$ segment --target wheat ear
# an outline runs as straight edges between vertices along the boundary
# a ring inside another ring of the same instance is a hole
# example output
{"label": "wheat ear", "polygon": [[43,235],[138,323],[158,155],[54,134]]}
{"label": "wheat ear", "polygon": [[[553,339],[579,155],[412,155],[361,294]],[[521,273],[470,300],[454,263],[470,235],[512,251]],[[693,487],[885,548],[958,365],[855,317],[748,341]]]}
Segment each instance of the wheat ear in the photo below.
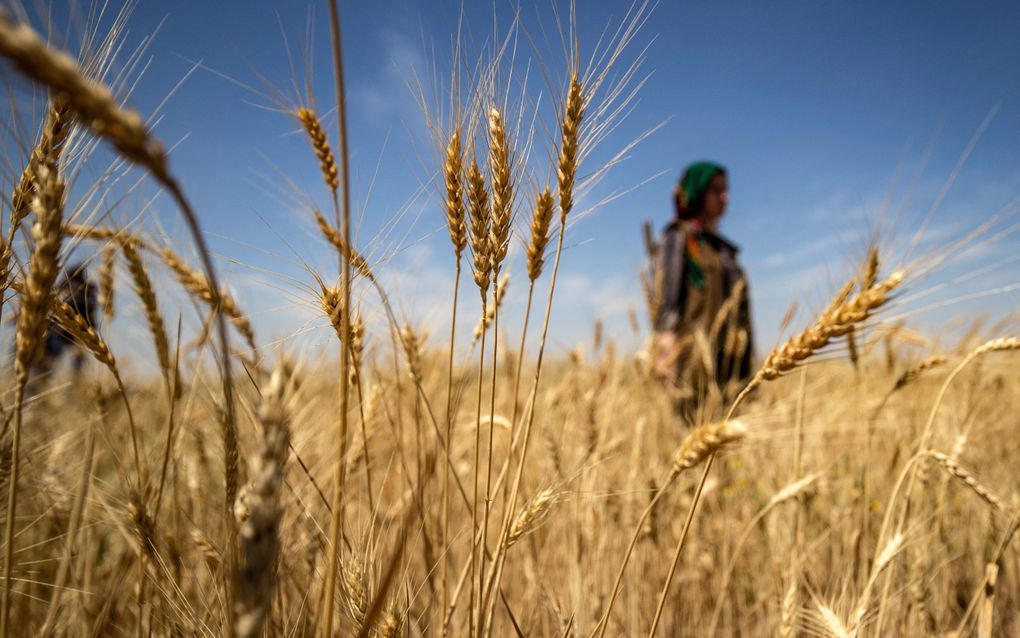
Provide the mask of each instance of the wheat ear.
{"label": "wheat ear", "polygon": [[343,258],[349,261],[351,266],[362,276],[374,283],[376,281],[367,261],[359,252],[344,241],[339,233],[317,209],[313,211],[318,228],[323,236],[338,252]]}
{"label": "wheat ear", "polygon": [[951,456],[935,451],[929,451],[928,455],[936,461],[951,475],[961,481],[979,497],[995,509],[1001,511],[1007,510],[1001,499],[991,490],[982,484],[969,472],[965,469]]}
{"label": "wheat ear", "polygon": [[50,309],[53,316],[60,328],[83,345],[97,361],[107,367],[117,380],[120,381],[120,374],[113,354],[104,340],[79,312],[69,304],[56,297],[52,297]]}
{"label": "wheat ear", "polygon": [[747,435],[748,429],[744,422],[735,419],[727,421],[706,424],[697,428],[685,437],[676,453],[672,470],[674,474],[679,474],[698,465],[711,455],[713,455],[725,446],[742,440]]}
{"label": "wheat ear", "polygon": [[170,355],[169,341],[163,317],[160,311],[155,291],[142,258],[132,241],[124,240],[121,246],[136,292],[142,302],[144,312],[159,364],[165,380],[169,383],[173,376]]}
{"label": "wheat ear", "polygon": [[546,488],[537,493],[522,510],[515,520],[504,542],[504,549],[507,549],[516,543],[520,538],[533,532],[548,518],[552,508],[561,496],[551,488]]}
{"label": "wheat ear", "polygon": [[343,328],[341,322],[341,313],[343,305],[343,300],[342,295],[339,289],[335,287],[323,287],[320,296],[320,305],[323,311],[326,315],[335,331],[338,339],[342,342],[349,342],[343,333]]}
{"label": "wheat ear", "polygon": [[463,154],[460,135],[460,131],[455,131],[451,136],[446,149],[443,168],[445,187],[445,204],[448,229],[458,263],[467,244],[467,230],[464,216],[465,212],[463,180]]}
{"label": "wheat ear", "polygon": [[178,255],[170,247],[164,247],[160,253],[165,264],[173,271],[181,285],[191,294],[197,297],[215,310],[218,304],[219,308],[228,318],[245,340],[252,352],[257,351],[253,329],[247,316],[242,312],[233,298],[224,291],[216,292],[207,279],[202,273],[192,268]]}
{"label": "wheat ear", "polygon": [[[491,174],[491,215],[489,231],[489,253],[492,275],[497,281],[497,289],[493,295],[498,297],[498,283],[503,263],[508,253],[514,196],[513,155],[509,137],[501,113],[493,107],[489,114],[489,166]],[[481,540],[483,548],[488,535],[492,501],[492,476],[494,448],[494,427],[490,417],[488,436],[484,512]],[[493,340],[489,414],[494,415],[497,390],[499,304],[497,299],[492,305]],[[481,636],[486,620],[486,611],[488,607],[488,593],[484,562],[480,570],[479,608],[477,618],[477,633]],[[492,568],[489,576],[495,576],[499,550],[490,561]],[[483,324],[489,309],[483,301]]]}
{"label": "wheat ear", "polygon": [[926,371],[944,364],[948,360],[945,356],[939,355],[933,355],[924,359],[907,370],[898,378],[894,386],[893,391],[898,391]]}
{"label": "wheat ear", "polygon": [[353,629],[355,633],[363,630],[371,601],[370,594],[370,585],[366,568],[362,559],[353,555],[342,561],[340,568],[340,584],[347,613],[354,624]]}
{"label": "wheat ear", "polygon": [[162,146],[148,135],[141,117],[134,111],[120,108],[108,87],[90,80],[83,75],[74,59],[64,53],[50,49],[32,28],[25,24],[13,24],[6,12],[0,12],[0,53],[9,58],[25,76],[52,88],[58,99],[64,100],[80,119],[96,133],[109,139],[121,154],[135,162],[148,166],[155,174],[166,175],[166,158]]}
{"label": "wheat ear", "polygon": [[326,134],[317,115],[310,108],[300,107],[294,114],[303,126],[308,136],[314,151],[320,163],[320,168],[325,182],[332,192],[336,193],[339,183],[337,166]]}
{"label": "wheat ear", "polygon": [[561,214],[561,218],[565,218],[574,207],[574,188],[578,163],[579,131],[584,113],[582,87],[577,75],[573,73],[568,92],[562,124],[561,146],[558,162],[558,186]]}
{"label": "wheat ear", "polygon": [[11,245],[0,236],[0,299],[2,295],[7,289],[9,279],[11,259],[13,255]]}
{"label": "wheat ear", "polygon": [[508,251],[511,224],[514,189],[512,174],[512,164],[513,160],[508,136],[503,119],[499,111],[493,107],[489,115],[489,166],[491,173],[491,217],[489,233],[491,267],[497,275]]}
{"label": "wheat ear", "polygon": [[840,617],[828,606],[819,601],[816,601],[817,612],[819,621],[818,628],[827,636],[834,638],[855,638],[855,634],[848,629]]}
{"label": "wheat ear", "polygon": [[905,275],[899,271],[886,279],[860,292],[851,299],[844,300],[850,292],[845,286],[815,324],[800,334],[793,337],[778,348],[772,351],[748,387],[752,388],[767,380],[775,379],[826,346],[834,338],[846,335],[858,324],[870,317],[873,312],[887,302],[889,293],[895,289],[903,282]]}
{"label": "wheat ear", "polygon": [[98,298],[105,324],[109,324],[113,319],[115,311],[115,270],[117,249],[116,245],[111,243],[104,246],[101,251],[101,261],[98,276],[99,293]]}
{"label": "wheat ear", "polygon": [[379,638],[396,638],[400,633],[402,626],[402,618],[397,608],[395,598],[388,603],[386,608],[382,613],[376,631]]}
{"label": "wheat ear", "polygon": [[71,112],[63,99],[56,99],[51,102],[46,122],[43,127],[38,141],[32,152],[29,160],[12,194],[11,223],[9,230],[9,240],[13,240],[14,234],[21,223],[31,211],[32,200],[38,185],[38,169],[45,164],[56,165],[70,129]]}
{"label": "wheat ear", "polygon": [[408,374],[412,382],[416,385],[420,385],[423,377],[422,359],[423,347],[421,336],[415,332],[409,324],[405,323],[399,334],[402,347],[407,360],[408,370]]}
{"label": "wheat ear", "polygon": [[18,315],[16,334],[16,373],[19,385],[27,383],[31,367],[38,358],[46,325],[46,315],[59,268],[58,256],[61,242],[60,227],[64,203],[64,185],[57,176],[55,166],[39,166],[39,189],[33,204],[38,220],[33,230],[33,237],[36,243],[28,265],[28,271],[21,297],[21,308]]}
{"label": "wheat ear", "polygon": [[78,310],[59,298],[53,297],[50,301],[50,312],[59,327],[85,347],[94,358],[108,369],[116,382],[124,403],[129,421],[134,458],[140,486],[144,483],[145,478],[142,467],[138,442],[137,428],[133,417],[131,408],[116,360],[107,343],[87,321]]}
{"label": "wheat ear", "polygon": [[489,231],[490,218],[488,204],[488,196],[484,178],[474,158],[472,158],[467,174],[468,184],[468,210],[470,221],[470,239],[473,256],[473,277],[482,294],[482,302],[486,301],[487,293],[490,283],[491,271]]}
{"label": "wheat ear", "polygon": [[543,191],[536,196],[536,201],[531,224],[531,235],[527,250],[527,270],[530,281],[534,282],[541,274],[544,263],[544,254],[548,243],[550,223],[553,213],[553,198],[550,190],[547,186]]}

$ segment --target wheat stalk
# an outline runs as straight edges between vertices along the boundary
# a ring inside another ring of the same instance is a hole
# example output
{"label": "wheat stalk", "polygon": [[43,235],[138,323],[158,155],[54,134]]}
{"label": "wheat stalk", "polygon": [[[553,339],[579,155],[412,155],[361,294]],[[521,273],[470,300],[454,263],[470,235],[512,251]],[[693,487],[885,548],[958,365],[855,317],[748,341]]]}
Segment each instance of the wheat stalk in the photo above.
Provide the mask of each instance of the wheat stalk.
{"label": "wheat stalk", "polygon": [[[487,308],[488,292],[491,284],[492,270],[494,262],[492,258],[495,248],[492,244],[491,222],[492,221],[484,178],[473,156],[467,173],[468,185],[468,211],[470,223],[470,240],[473,262],[473,278],[478,287],[481,299],[481,310],[483,318]],[[473,610],[477,610],[480,617],[481,601],[476,602],[476,589],[480,589],[476,577],[480,560],[477,555],[478,551],[474,541],[474,530],[478,529],[481,428],[475,428],[473,486],[473,497],[471,505],[472,518],[471,522],[472,538],[471,552],[469,560],[470,582],[470,604]],[[476,422],[480,421],[482,406],[482,390],[486,332],[482,331],[479,353],[476,401]],[[469,612],[469,625],[473,624],[473,612]],[[478,535],[484,547],[480,532]],[[483,594],[477,591],[479,597]]]}
{"label": "wheat stalk", "polygon": [[269,612],[276,583],[276,564],[280,549],[280,522],[283,512],[281,493],[289,451],[290,433],[284,401],[285,380],[282,368],[278,366],[263,392],[257,418],[261,427],[261,449],[252,462],[247,516],[238,526],[243,552],[243,558],[236,578],[238,595],[237,602],[235,632],[239,638],[253,638],[260,635]]}
{"label": "wheat stalk", "polygon": [[[24,396],[31,369],[39,355],[47,323],[46,317],[54,283],[57,275],[64,201],[64,186],[59,178],[55,163],[43,162],[37,169],[37,189],[33,204],[38,220],[33,230],[35,247],[30,257],[25,285],[21,293],[21,305],[16,323],[15,344],[15,368],[17,385],[15,400],[15,423],[12,439],[11,463],[5,531],[4,591],[0,611],[0,636],[6,638],[9,618],[14,553],[20,446]],[[2,40],[5,16],[0,10],[0,40]]]}
{"label": "wheat stalk", "polygon": [[[577,171],[581,121],[584,115],[581,82],[578,77],[576,67],[572,61],[571,81],[564,110],[560,151],[557,164],[557,173],[560,204],[560,226],[545,312],[532,391],[537,394],[540,382],[548,329],[566,226],[566,219],[573,206],[573,190]],[[500,535],[505,539],[510,530],[511,518],[515,512],[528,451],[536,411],[533,407],[528,413],[528,419],[525,425],[520,457],[509,496],[506,500],[505,509]],[[495,591],[500,585],[506,553],[500,544],[497,548],[493,584],[490,588],[490,593]],[[494,606],[495,596],[490,596]],[[530,293],[528,309],[530,312]],[[489,607],[489,614],[494,607]],[[603,634],[606,628],[602,625]]]}
{"label": "wheat stalk", "polygon": [[[807,492],[812,489],[820,474],[814,473],[792,482],[777,492],[769,501],[750,521],[744,528],[735,545],[730,559],[723,573],[722,583],[717,595],[707,635],[718,635],[716,631],[721,615],[723,605],[730,581],[735,569],[738,558],[751,534],[759,524],[774,508]],[[795,579],[790,579],[792,592],[787,591],[786,598],[792,597],[794,606],[796,599],[796,590]],[[788,603],[785,597],[783,613],[787,613],[786,607]],[[788,624],[784,616],[784,625]]]}
{"label": "wheat stalk", "polygon": [[893,560],[902,548],[905,540],[904,534],[899,532],[887,541],[875,558],[872,567],[871,573],[855,607],[850,625],[850,631],[856,636],[862,628],[871,609],[872,593],[879,577],[891,564]]}
{"label": "wheat stalk", "polygon": [[494,295],[494,299],[490,300],[486,307],[486,311],[474,328],[472,338],[472,346],[476,343],[483,333],[492,323],[498,310],[502,304],[510,278],[509,274],[502,275],[497,283]]}

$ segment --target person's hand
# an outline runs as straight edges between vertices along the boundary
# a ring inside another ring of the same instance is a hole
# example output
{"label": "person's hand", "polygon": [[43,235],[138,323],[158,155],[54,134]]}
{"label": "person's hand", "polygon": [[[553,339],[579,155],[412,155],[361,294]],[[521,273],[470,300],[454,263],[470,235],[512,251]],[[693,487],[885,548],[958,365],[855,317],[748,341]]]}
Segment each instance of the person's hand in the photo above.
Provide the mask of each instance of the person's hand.
{"label": "person's hand", "polygon": [[679,372],[680,340],[676,333],[670,331],[656,332],[653,339],[652,358],[652,375],[665,386],[670,387],[676,384]]}

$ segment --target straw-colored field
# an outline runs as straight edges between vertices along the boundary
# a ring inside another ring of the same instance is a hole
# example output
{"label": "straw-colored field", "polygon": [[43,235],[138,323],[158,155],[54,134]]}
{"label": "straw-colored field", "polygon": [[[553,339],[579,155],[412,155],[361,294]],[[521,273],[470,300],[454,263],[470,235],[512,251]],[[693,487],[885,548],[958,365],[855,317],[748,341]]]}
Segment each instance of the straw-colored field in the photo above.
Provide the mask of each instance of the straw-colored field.
{"label": "straw-colored field", "polygon": [[[123,89],[126,77],[109,77],[94,48],[80,60],[58,53],[37,33],[0,9],[0,52],[19,78],[4,76],[13,94],[31,84],[47,97],[28,138],[11,143],[3,167],[2,326],[14,335],[13,364],[5,373],[0,468],[5,524],[1,636],[405,636],[1016,635],[1020,572],[1013,537],[1020,519],[1016,480],[1019,341],[1015,323],[925,338],[886,317],[944,259],[988,238],[984,230],[904,262],[891,252],[892,238],[881,238],[823,307],[796,315],[782,342],[758,355],[753,379],[683,398],[654,381],[648,352],[628,352],[600,334],[568,358],[545,353],[549,315],[572,311],[556,305],[556,277],[577,200],[611,167],[585,165],[630,103],[636,77],[626,49],[647,8],[639,4],[597,58],[570,56],[533,130],[519,127],[523,98],[500,91],[508,61],[502,51],[459,77],[459,89],[425,116],[435,137],[436,214],[447,223],[459,284],[453,314],[485,319],[474,334],[431,334],[393,310],[383,262],[353,247],[341,99],[336,131],[309,96],[291,96],[284,106],[309,143],[308,171],[319,165],[322,209],[306,212],[336,256],[334,270],[306,273],[323,330],[337,336],[336,349],[322,360],[300,355],[257,334],[205,247],[200,222],[154,134],[106,88]],[[192,235],[170,246],[144,218],[97,209],[94,194],[122,187],[107,173],[77,170],[103,141],[170,196]],[[58,286],[70,249],[94,255],[104,312],[133,307],[152,343],[133,351],[115,351],[62,300]],[[83,377],[33,375],[49,321],[74,336],[90,357]],[[499,284],[508,273],[529,292],[524,334],[506,331]],[[184,295],[210,319],[181,333],[166,304]],[[508,248],[521,239],[524,265],[509,273]]]}

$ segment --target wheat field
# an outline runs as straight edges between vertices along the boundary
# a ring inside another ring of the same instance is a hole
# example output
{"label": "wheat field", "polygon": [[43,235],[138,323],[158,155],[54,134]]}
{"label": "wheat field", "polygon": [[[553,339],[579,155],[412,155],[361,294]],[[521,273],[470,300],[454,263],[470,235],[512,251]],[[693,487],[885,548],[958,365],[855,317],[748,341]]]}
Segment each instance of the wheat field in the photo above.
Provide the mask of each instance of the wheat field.
{"label": "wheat field", "polygon": [[[76,51],[62,51],[14,10],[0,9],[0,44],[10,93],[33,90],[46,104],[32,118],[4,163],[0,322],[13,337],[1,401],[0,484],[3,489],[4,565],[0,636],[46,636],[1001,636],[1016,635],[1020,566],[1013,539],[1020,520],[1015,473],[1020,327],[1014,319],[989,327],[962,313],[972,329],[951,335],[920,335],[896,314],[949,256],[998,238],[991,224],[951,243],[906,257],[879,235],[822,307],[788,316],[781,341],[758,355],[750,380],[666,390],[654,379],[651,347],[629,351],[598,331],[570,356],[546,353],[550,315],[572,311],[556,305],[556,278],[573,222],[592,208],[582,203],[614,163],[588,164],[640,90],[639,61],[628,49],[651,8],[638,2],[588,58],[570,19],[561,28],[567,54],[551,100],[535,104],[514,93],[506,68],[521,63],[500,46],[470,69],[455,61],[439,103],[414,95],[433,135],[434,215],[446,225],[457,276],[449,332],[428,334],[387,291],[384,259],[358,246],[352,227],[339,8],[331,1],[337,126],[310,94],[281,97],[278,105],[309,145],[307,170],[323,178],[305,214],[335,258],[333,271],[308,271],[303,291],[335,348],[319,357],[259,335],[206,245],[201,222],[148,120],[118,99],[131,77],[110,72],[126,17]],[[171,241],[142,215],[105,208],[127,165],[168,195],[190,235]],[[105,321],[91,326],[62,298],[58,285],[71,251],[91,255]],[[47,329],[62,329],[89,356],[84,376],[38,374]],[[111,348],[104,326],[130,305],[150,342],[129,352]],[[507,332],[503,296],[510,276],[529,292],[520,333]],[[182,295],[206,321],[182,327],[168,304]],[[102,148],[113,149],[109,172],[80,170]],[[733,348],[747,347],[731,330],[728,304],[716,323]],[[656,307],[655,273],[644,276],[649,311]],[[651,344],[645,322],[634,317],[634,335]],[[469,335],[458,331],[457,314],[478,323]],[[507,254],[519,244],[524,266],[513,268]],[[544,126],[520,116],[534,106]]]}

